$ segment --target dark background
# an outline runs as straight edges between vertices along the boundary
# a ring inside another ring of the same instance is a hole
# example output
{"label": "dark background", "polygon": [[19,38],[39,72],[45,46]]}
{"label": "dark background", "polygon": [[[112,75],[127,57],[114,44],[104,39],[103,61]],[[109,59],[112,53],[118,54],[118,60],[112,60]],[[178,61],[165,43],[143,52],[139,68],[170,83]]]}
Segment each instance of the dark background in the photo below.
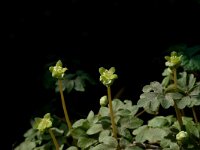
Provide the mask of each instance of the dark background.
{"label": "dark background", "polygon": [[[200,43],[200,25],[199,21],[200,11],[200,3],[196,0],[167,0],[163,1],[157,0],[120,1],[114,0],[106,1],[84,0],[73,0],[62,2],[55,1],[29,2],[9,2],[3,5],[3,17],[2,24],[5,25],[2,29],[7,34],[3,37],[1,55],[2,61],[1,68],[3,94],[1,102],[3,129],[5,132],[5,141],[8,141],[8,147],[20,139],[25,131],[30,127],[30,117],[37,115],[37,111],[47,102],[57,95],[44,88],[43,80],[46,69],[46,65],[61,59],[66,67],[73,71],[77,69],[81,69],[87,71],[98,82],[99,75],[98,68],[102,66],[109,68],[114,66],[119,77],[113,89],[113,96],[121,87],[125,87],[125,91],[121,97],[125,99],[138,100],[143,86],[154,80],[161,81],[162,77],[161,74],[164,68],[164,57],[168,48],[173,45],[183,43],[189,46],[193,46]],[[103,86],[100,84],[94,87],[90,87],[91,92],[85,92],[85,94],[78,94],[79,101],[75,99],[71,104],[70,114],[79,111],[84,114],[89,110],[98,108],[98,100],[100,96],[104,95],[106,91]]]}

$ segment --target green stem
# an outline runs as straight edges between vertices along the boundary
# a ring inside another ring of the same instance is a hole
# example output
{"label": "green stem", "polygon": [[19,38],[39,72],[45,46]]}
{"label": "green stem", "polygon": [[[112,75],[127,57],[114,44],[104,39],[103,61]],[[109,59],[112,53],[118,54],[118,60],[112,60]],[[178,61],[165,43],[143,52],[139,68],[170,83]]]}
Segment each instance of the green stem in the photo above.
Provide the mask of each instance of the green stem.
{"label": "green stem", "polygon": [[112,126],[113,134],[113,135],[117,140],[117,132],[115,123],[114,119],[114,115],[112,105],[111,93],[111,89],[108,85],[107,89],[109,104],[110,114]]}
{"label": "green stem", "polygon": [[59,89],[61,97],[62,105],[64,112],[65,118],[69,129],[73,128],[72,127],[72,125],[69,118],[66,106],[63,92],[62,87],[62,80],[58,80]]}
{"label": "green stem", "polygon": [[[182,116],[180,110],[177,106],[176,102],[174,100],[174,106],[177,118],[177,119],[179,123],[180,129],[182,130],[183,129],[183,125]],[[173,69],[173,73],[174,77],[173,75],[174,79],[173,77],[174,81],[175,90],[177,90],[177,75],[176,68]]]}
{"label": "green stem", "polygon": [[185,116],[185,114],[184,109],[180,109],[181,115],[184,116]]}
{"label": "green stem", "polygon": [[198,120],[196,114],[195,109],[196,108],[192,107],[192,112],[194,117],[195,123],[198,123]]}
{"label": "green stem", "polygon": [[50,130],[48,130],[52,139],[55,146],[56,150],[59,150],[59,145],[53,132],[51,128],[48,129]]}
{"label": "green stem", "polygon": [[135,117],[139,117],[141,115],[146,111],[144,110],[135,115]]}

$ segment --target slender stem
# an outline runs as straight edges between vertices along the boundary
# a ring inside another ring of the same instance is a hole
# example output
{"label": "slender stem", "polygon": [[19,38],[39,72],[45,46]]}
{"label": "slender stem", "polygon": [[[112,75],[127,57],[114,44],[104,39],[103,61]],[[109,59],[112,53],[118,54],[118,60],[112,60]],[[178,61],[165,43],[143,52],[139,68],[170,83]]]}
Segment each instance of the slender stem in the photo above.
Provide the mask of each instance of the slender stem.
{"label": "slender stem", "polygon": [[51,128],[48,129],[50,130],[48,130],[50,134],[56,149],[57,150],[59,150],[59,145],[53,132]]}
{"label": "slender stem", "polygon": [[144,110],[142,110],[142,111],[135,115],[135,117],[139,117],[141,115],[146,111]]}
{"label": "slender stem", "polygon": [[173,70],[173,74],[174,76],[173,77],[175,89],[177,89],[177,72],[175,68]]}
{"label": "slender stem", "polygon": [[63,92],[62,87],[62,81],[60,80],[58,80],[60,94],[61,96],[62,105],[64,112],[65,118],[69,129],[73,128],[72,127],[68,114],[66,106]]}
{"label": "slender stem", "polygon": [[185,116],[185,114],[184,109],[180,109],[181,115],[184,116]]}
{"label": "slender stem", "polygon": [[108,97],[109,102],[110,114],[112,125],[113,134],[116,139],[117,139],[117,132],[114,120],[114,115],[112,105],[111,93],[111,89],[108,85],[107,89]]}
{"label": "slender stem", "polygon": [[[180,110],[177,106],[176,102],[174,100],[174,106],[177,118],[177,119],[179,123],[179,125],[182,131],[183,128],[183,124],[182,117]],[[174,77],[173,75],[174,79],[173,77],[174,82],[175,90],[177,90],[177,75],[176,68],[173,69],[173,73]]]}
{"label": "slender stem", "polygon": [[192,112],[194,117],[195,123],[198,123],[198,120],[196,114],[195,109],[196,108],[192,107]]}
{"label": "slender stem", "polygon": [[120,98],[120,97],[125,90],[125,87],[122,87],[117,93],[114,97],[115,98]]}

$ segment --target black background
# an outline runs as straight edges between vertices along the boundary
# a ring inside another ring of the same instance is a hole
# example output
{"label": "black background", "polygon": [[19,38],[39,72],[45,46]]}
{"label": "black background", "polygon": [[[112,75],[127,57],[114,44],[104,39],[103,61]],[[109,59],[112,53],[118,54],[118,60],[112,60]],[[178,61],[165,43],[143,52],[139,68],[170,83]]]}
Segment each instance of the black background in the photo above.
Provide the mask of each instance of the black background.
{"label": "black background", "polygon": [[[2,123],[5,134],[5,141],[8,141],[8,145],[11,150],[11,144],[18,140],[30,125],[29,120],[31,116],[35,115],[35,111],[47,101],[52,94],[45,90],[43,83],[43,77],[46,64],[54,62],[58,59],[62,59],[65,65],[71,70],[82,69],[91,74],[97,81],[99,76],[98,72],[98,68],[102,66],[108,68],[112,66],[116,67],[116,71],[119,76],[114,93],[122,87],[126,87],[126,91],[122,97],[126,99],[133,99],[138,100],[142,87],[152,81],[162,79],[161,74],[164,67],[164,57],[168,48],[173,45],[183,43],[192,46],[199,44],[200,30],[199,26],[200,4],[194,0],[167,0],[163,1],[157,0],[120,1],[114,0],[110,1],[88,0],[74,0],[62,2],[55,1],[29,2],[22,2],[18,1],[6,3],[3,7],[3,17],[2,24],[5,25],[2,29],[7,33],[3,37],[1,55],[2,60],[1,69],[3,95],[1,101]],[[104,89],[101,84],[98,88],[91,88],[92,92],[86,93],[85,97],[94,97],[94,101],[89,98],[85,101],[75,101],[73,104],[77,102],[79,106],[74,107],[78,110],[71,110],[71,112],[81,110],[90,110],[95,107],[99,97],[104,94]],[[79,65],[75,66],[78,59]]]}

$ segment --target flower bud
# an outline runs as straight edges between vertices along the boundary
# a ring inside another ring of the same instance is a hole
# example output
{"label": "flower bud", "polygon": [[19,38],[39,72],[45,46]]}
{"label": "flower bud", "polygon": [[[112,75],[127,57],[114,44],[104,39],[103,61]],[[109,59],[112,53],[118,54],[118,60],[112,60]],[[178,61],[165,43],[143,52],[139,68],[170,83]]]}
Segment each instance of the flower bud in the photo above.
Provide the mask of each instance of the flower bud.
{"label": "flower bud", "polygon": [[176,140],[178,141],[182,141],[188,136],[187,132],[183,131],[180,131],[176,136]]}
{"label": "flower bud", "polygon": [[104,97],[103,95],[100,99],[100,105],[102,106],[106,106],[108,104],[108,100],[106,94]]}

